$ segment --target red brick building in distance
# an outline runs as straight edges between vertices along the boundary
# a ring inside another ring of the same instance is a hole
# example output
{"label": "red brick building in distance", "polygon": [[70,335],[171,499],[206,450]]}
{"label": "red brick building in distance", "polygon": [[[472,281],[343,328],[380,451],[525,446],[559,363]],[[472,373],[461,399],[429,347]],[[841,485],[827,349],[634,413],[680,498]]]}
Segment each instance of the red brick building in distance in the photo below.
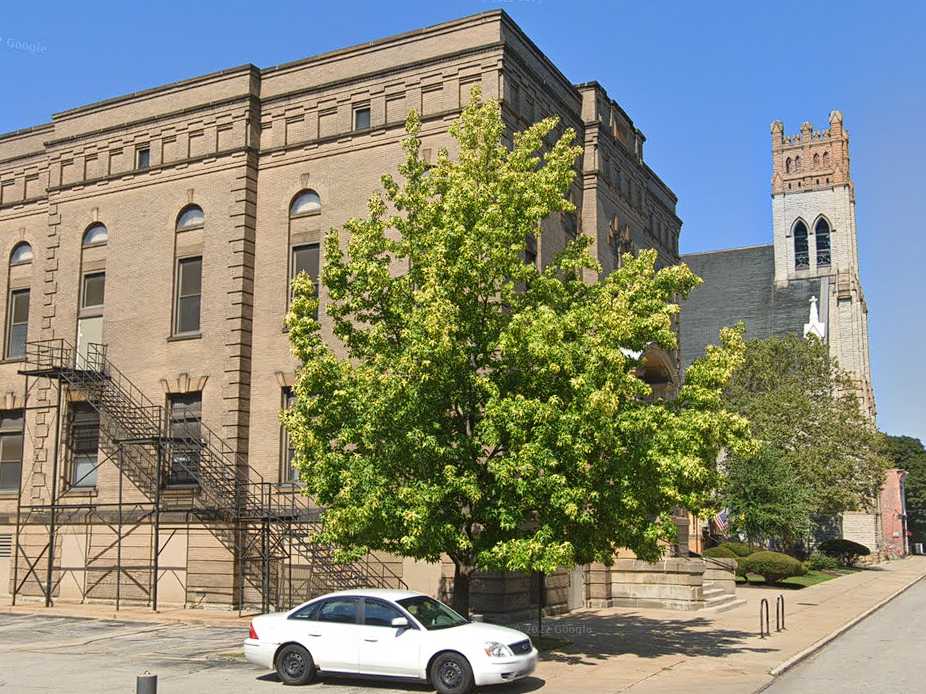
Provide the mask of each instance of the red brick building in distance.
{"label": "red brick building in distance", "polygon": [[881,491],[880,500],[884,548],[885,554],[890,558],[898,558],[906,556],[909,552],[908,539],[907,518],[905,502],[905,479],[907,475],[907,471],[895,468],[887,470],[884,484]]}

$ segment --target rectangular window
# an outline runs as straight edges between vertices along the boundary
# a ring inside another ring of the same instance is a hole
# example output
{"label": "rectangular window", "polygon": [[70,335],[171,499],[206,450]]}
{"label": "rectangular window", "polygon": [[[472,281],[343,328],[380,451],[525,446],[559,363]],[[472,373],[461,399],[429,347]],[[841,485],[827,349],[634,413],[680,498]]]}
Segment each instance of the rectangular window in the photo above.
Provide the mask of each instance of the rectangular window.
{"label": "rectangular window", "polygon": [[12,557],[13,543],[13,538],[12,534],[0,534],[0,559]]}
{"label": "rectangular window", "polygon": [[[281,424],[281,482],[288,483],[294,483],[299,481],[298,475],[294,467],[295,451],[287,430]],[[283,389],[283,408],[288,409],[293,405],[294,397],[291,388],[287,387]]]}
{"label": "rectangular window", "polygon": [[75,487],[95,487],[97,482],[97,469],[99,449],[99,435],[100,421],[99,414],[88,403],[76,402],[70,406],[70,446],[72,458],[71,485]]}
{"label": "rectangular window", "polygon": [[371,126],[371,113],[369,107],[364,107],[362,108],[358,108],[354,110],[354,130],[360,130],[369,129]]}
{"label": "rectangular window", "polygon": [[[294,246],[292,249],[290,284],[301,271],[308,275],[312,280],[316,296],[318,296],[319,290],[320,260],[320,247],[317,243]],[[318,317],[318,313],[316,309],[316,318]]]}
{"label": "rectangular window", "polygon": [[20,486],[23,451],[23,412],[21,410],[0,412],[0,491],[18,491]]}
{"label": "rectangular window", "polygon": [[198,333],[200,328],[201,293],[202,289],[202,257],[197,257],[180,259],[178,262],[175,313],[175,334],[185,334]]}
{"label": "rectangular window", "polygon": [[149,169],[150,164],[150,148],[146,147],[136,149],[136,169],[141,170]]}
{"label": "rectangular window", "polygon": [[201,430],[202,396],[201,392],[169,395],[169,435],[171,439],[171,468],[168,484],[198,484],[199,463],[202,443]]}
{"label": "rectangular window", "polygon": [[30,289],[20,289],[10,291],[9,299],[6,355],[6,359],[20,359],[24,357],[26,352]]}
{"label": "rectangular window", "polygon": [[84,276],[81,297],[81,309],[93,309],[100,308],[104,305],[105,289],[105,273],[93,273]]}

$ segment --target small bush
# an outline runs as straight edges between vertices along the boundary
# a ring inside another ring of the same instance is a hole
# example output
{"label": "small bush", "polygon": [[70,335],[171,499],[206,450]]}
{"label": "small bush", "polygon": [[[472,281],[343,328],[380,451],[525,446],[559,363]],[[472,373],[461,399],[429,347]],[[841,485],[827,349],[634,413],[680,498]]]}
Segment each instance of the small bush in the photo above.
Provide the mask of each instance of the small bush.
{"label": "small bush", "polygon": [[821,571],[834,570],[841,567],[841,563],[839,559],[827,555],[820,552],[813,552],[806,563],[807,569]]}
{"label": "small bush", "polygon": [[762,576],[768,584],[776,583],[785,578],[806,574],[806,569],[801,562],[787,555],[770,551],[759,551],[744,559],[742,563],[743,568],[746,572]]}
{"label": "small bush", "polygon": [[703,551],[703,556],[713,558],[729,558],[736,559],[737,556],[730,548],[723,545],[712,547]]}
{"label": "small bush", "polygon": [[735,574],[744,578],[746,574],[743,568],[743,557],[739,556],[729,547],[724,543],[720,545],[708,549],[703,552],[703,556],[711,558],[728,558],[736,560]]}
{"label": "small bush", "polygon": [[819,551],[828,556],[837,558],[844,566],[849,567],[853,565],[861,556],[866,556],[870,555],[870,550],[868,547],[847,539],[835,538],[822,542],[818,547]]}
{"label": "small bush", "polygon": [[725,547],[732,551],[736,556],[745,558],[754,553],[755,549],[747,544],[742,542],[731,541],[728,541],[721,543],[720,547]]}

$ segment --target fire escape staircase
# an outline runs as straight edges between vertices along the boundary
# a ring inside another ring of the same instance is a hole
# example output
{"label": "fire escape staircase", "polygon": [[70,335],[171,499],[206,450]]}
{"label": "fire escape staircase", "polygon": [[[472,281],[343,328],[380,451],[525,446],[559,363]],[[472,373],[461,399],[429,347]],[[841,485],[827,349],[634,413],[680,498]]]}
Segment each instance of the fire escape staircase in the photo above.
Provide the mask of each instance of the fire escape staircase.
{"label": "fire escape staircase", "polygon": [[57,379],[81,394],[100,416],[100,447],[133,485],[161,510],[171,511],[171,497],[163,494],[174,474],[191,483],[192,511],[203,524],[222,524],[231,530],[211,529],[224,545],[234,552],[242,581],[260,593],[263,609],[290,604],[282,594],[280,570],[288,559],[309,570],[307,591],[299,591],[301,600],[330,591],[364,587],[399,588],[407,587],[387,564],[370,555],[358,562],[345,564],[334,562],[334,549],[311,540],[323,524],[319,510],[311,507],[306,497],[297,491],[282,493],[278,485],[266,481],[218,436],[201,422],[199,439],[168,436],[164,412],[107,359],[105,345],[89,344],[84,355],[61,338],[28,343],[26,363],[21,373],[33,377]]}

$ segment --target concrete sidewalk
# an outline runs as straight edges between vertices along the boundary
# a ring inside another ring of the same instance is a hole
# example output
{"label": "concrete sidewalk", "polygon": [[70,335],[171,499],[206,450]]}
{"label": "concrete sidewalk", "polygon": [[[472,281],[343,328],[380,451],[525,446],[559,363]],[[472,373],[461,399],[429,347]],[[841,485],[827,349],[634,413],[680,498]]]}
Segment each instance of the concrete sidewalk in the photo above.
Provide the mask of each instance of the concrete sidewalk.
{"label": "concrete sidewalk", "polygon": [[[544,635],[570,642],[565,646],[545,653],[533,678],[492,690],[497,694],[534,691],[556,694],[583,692],[685,692],[689,694],[750,694],[772,681],[769,671],[848,623],[893,594],[926,576],[926,557],[916,557],[881,565],[799,591],[753,587],[737,589],[738,596],[747,603],[729,612],[710,614],[656,610],[606,609],[583,611],[544,621]],[[47,609],[33,602],[12,607],[0,604],[0,613],[35,614],[51,617],[75,617],[215,627],[230,635],[246,630],[249,619],[230,613],[201,610],[168,610],[156,614],[138,609],[115,610],[106,605],[60,606]],[[767,597],[771,607],[772,637],[763,640],[758,637],[759,601]],[[775,634],[775,596],[784,594],[787,611],[787,631]],[[395,691],[376,685],[350,688],[350,692],[422,692],[422,687],[400,685]],[[241,677],[252,686],[254,674],[235,671],[230,663],[226,668],[212,668],[214,676]]]}
{"label": "concrete sidewalk", "polygon": [[[547,655],[535,674],[546,682],[542,692],[553,694],[581,691],[651,693],[685,692],[689,694],[746,694],[759,690],[774,679],[768,672],[843,626],[883,600],[926,576],[926,556],[898,560],[800,590],[757,587],[737,588],[737,596],[747,603],[728,612],[707,616],[696,613],[655,610],[588,610],[549,622],[550,634],[573,640],[573,645]],[[772,636],[759,639],[759,604],[763,597],[770,602]],[[786,631],[775,633],[775,597],[783,593],[786,604]]]}

